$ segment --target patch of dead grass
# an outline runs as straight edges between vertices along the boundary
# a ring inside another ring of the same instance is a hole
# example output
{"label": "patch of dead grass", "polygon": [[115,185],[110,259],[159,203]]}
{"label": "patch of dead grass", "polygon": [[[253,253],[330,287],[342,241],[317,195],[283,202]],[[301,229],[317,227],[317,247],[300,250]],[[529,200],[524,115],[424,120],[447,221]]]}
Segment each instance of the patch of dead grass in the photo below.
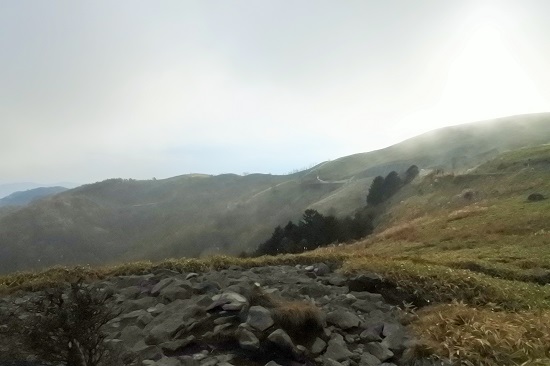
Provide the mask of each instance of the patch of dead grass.
{"label": "patch of dead grass", "polygon": [[494,366],[509,365],[550,365],[550,311],[505,312],[473,307],[458,303],[428,307],[417,311],[419,319],[411,326],[425,344],[438,355],[466,365]]}
{"label": "patch of dead grass", "polygon": [[477,216],[482,214],[487,211],[488,211],[488,207],[478,206],[470,206],[451,212],[447,217],[447,221],[449,222],[458,220],[463,219],[468,217]]}

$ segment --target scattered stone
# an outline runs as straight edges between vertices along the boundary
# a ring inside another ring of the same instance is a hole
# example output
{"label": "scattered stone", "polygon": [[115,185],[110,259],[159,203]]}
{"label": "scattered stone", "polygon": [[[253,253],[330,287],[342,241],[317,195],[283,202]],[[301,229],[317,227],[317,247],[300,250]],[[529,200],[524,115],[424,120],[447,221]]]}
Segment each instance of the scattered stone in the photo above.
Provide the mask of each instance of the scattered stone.
{"label": "scattered stone", "polygon": [[335,310],[337,311],[330,312],[327,316],[326,320],[328,324],[332,324],[341,329],[346,330],[351,328],[358,327],[361,321],[359,317],[353,313],[343,310]]}
{"label": "scattered stone", "polygon": [[283,366],[279,364],[274,361],[271,361],[266,364],[264,365],[267,366]]}
{"label": "scattered stone", "polygon": [[197,273],[192,272],[188,274],[187,275],[185,279],[187,280],[191,280],[189,279],[195,278],[199,276]]}
{"label": "scattered stone", "polygon": [[315,273],[319,276],[324,276],[328,275],[331,271],[330,267],[324,263],[319,263],[315,269]]}
{"label": "scattered stone", "polygon": [[332,359],[338,361],[343,361],[350,358],[353,354],[347,347],[346,343],[341,335],[337,334],[328,342],[328,346],[324,355],[327,358]]}
{"label": "scattered stone", "polygon": [[386,347],[381,344],[382,343],[375,342],[371,342],[365,345],[365,350],[377,358],[382,362],[387,360],[394,356],[394,353]]}
{"label": "scattered stone", "polygon": [[371,273],[369,274],[362,274],[357,276],[353,278],[348,281],[348,286],[351,291],[358,291],[377,292],[381,289],[383,282],[382,278],[376,274]]}
{"label": "scattered stone", "polygon": [[327,347],[327,343],[320,338],[317,337],[311,347],[311,352],[314,354],[319,354],[323,352],[326,348]]}
{"label": "scattered stone", "polygon": [[285,331],[281,329],[277,329],[270,334],[267,339],[281,349],[293,353],[295,352],[295,345],[290,337]]}
{"label": "scattered stone", "polygon": [[189,345],[195,341],[195,336],[192,335],[184,339],[175,340],[167,342],[165,342],[159,345],[162,350],[166,352],[170,352],[174,353],[181,350]]}
{"label": "scattered stone", "polygon": [[[335,272],[325,263],[318,263],[310,266],[270,266],[247,269],[235,267],[225,270],[183,274],[178,272],[158,270],[154,275],[127,276],[105,280],[93,285],[97,288],[112,291],[111,304],[121,314],[105,326],[106,341],[125,356],[143,360],[143,366],[228,366],[246,364],[252,366],[304,365],[351,366],[395,366],[392,361],[402,365],[433,366],[451,363],[437,363],[429,359],[414,359],[414,340],[400,322],[402,318],[377,291],[386,291],[388,285],[377,274],[362,274],[349,279]],[[284,301],[304,301],[315,304],[321,311],[318,333],[313,333],[313,325],[289,326],[275,308]],[[0,310],[7,304],[31,300],[31,294],[18,294],[9,302],[0,296]],[[251,294],[259,290],[274,300],[264,301]],[[273,352],[275,358],[266,364],[257,360],[269,355],[263,352]],[[239,344],[236,350],[226,347],[235,343]]]}
{"label": "scattered stone", "polygon": [[216,295],[212,297],[213,303],[205,309],[208,311],[215,309],[216,307],[220,307],[224,310],[229,311],[240,311],[246,304],[247,306],[248,301],[245,297],[235,292],[228,291],[223,293],[220,295]]}
{"label": "scattered stone", "polygon": [[378,358],[367,352],[365,352],[361,355],[361,359],[359,363],[359,366],[377,366],[381,365],[381,361]]}
{"label": "scattered stone", "polygon": [[273,325],[274,321],[269,310],[261,306],[251,306],[248,312],[248,317],[246,323],[252,327],[260,331],[264,331]]}
{"label": "scattered stone", "polygon": [[260,342],[256,336],[250,331],[246,329],[241,327],[237,332],[237,337],[240,347],[246,350],[255,351],[259,349],[260,347]]}

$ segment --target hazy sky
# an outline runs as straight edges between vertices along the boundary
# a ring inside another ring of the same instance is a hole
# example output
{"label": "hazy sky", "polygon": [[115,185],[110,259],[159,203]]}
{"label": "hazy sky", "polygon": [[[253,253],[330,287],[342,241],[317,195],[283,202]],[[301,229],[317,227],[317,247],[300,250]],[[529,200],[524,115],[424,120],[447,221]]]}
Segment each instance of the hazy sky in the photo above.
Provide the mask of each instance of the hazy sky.
{"label": "hazy sky", "polygon": [[113,177],[145,179],[166,177],[195,172],[217,174],[227,172],[284,173],[330,159],[384,147],[417,134],[442,126],[515,114],[550,111],[550,1],[416,0],[331,1],[313,0],[82,1],[0,0],[0,183],[23,181],[54,182],[58,181],[91,182]]}

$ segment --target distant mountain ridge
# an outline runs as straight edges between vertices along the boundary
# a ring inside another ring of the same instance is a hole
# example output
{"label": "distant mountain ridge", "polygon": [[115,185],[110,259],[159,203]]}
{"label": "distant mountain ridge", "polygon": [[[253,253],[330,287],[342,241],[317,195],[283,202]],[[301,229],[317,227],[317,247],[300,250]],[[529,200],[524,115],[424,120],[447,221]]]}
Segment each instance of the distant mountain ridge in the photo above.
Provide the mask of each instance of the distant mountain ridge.
{"label": "distant mountain ridge", "polygon": [[21,191],[15,192],[1,199],[0,200],[0,207],[7,206],[24,206],[39,199],[43,198],[59,193],[66,191],[68,188],[57,186],[53,187],[42,187],[31,189],[25,191]]}
{"label": "distant mountain ridge", "polygon": [[73,188],[81,185],[76,183],[70,182],[59,182],[51,184],[46,184],[31,182],[17,182],[15,183],[8,183],[0,184],[0,199],[4,198],[13,193],[23,191],[44,187],[60,187]]}
{"label": "distant mountain ridge", "polygon": [[[100,264],[142,259],[156,260],[171,257],[189,257],[213,254],[234,254],[255,249],[258,244],[268,238],[275,226],[299,219],[305,209],[311,208],[323,213],[346,215],[363,206],[370,182],[376,175],[385,175],[393,170],[402,171],[414,163],[421,168],[461,172],[487,161],[503,151],[550,142],[550,113],[510,117],[445,128],[429,132],[384,149],[344,157],[318,165],[305,171],[289,175],[250,174],[246,176],[227,174],[215,176],[197,175],[186,175],[160,180],[134,180],[112,179],[72,189],[0,216],[0,271],[5,272],[50,266],[56,264]],[[341,184],[323,184],[323,182],[346,182]]]}

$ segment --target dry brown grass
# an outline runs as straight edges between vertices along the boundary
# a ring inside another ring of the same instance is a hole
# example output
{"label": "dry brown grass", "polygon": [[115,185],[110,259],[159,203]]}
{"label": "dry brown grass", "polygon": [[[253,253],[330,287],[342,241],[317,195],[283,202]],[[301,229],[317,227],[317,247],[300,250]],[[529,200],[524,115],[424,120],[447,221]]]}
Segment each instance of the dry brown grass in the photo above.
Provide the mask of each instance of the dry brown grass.
{"label": "dry brown grass", "polygon": [[474,206],[470,206],[457,210],[456,210],[450,213],[447,218],[447,221],[452,221],[459,220],[465,218],[479,215],[487,211],[489,209],[486,207],[481,206],[483,207],[472,205]]}
{"label": "dry brown grass", "polygon": [[502,311],[497,312],[484,308],[478,308],[456,303],[436,306],[423,309],[418,312],[419,320],[412,324],[412,328],[416,331],[426,345],[441,357],[446,357],[465,365],[495,366],[508,365],[550,365],[550,312],[544,311],[515,313]]}
{"label": "dry brown grass", "polygon": [[408,222],[403,224],[392,227],[378,234],[377,238],[384,240],[407,241],[417,241],[419,236],[416,228],[414,223]]}

